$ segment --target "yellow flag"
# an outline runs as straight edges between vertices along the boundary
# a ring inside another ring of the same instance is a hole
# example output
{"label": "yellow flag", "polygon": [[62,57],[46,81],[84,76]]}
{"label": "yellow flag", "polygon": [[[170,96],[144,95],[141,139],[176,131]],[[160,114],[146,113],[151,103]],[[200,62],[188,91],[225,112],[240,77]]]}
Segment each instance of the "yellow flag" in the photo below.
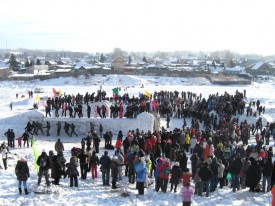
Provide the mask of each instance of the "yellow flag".
{"label": "yellow flag", "polygon": [[144,95],[148,97],[149,98],[151,98],[151,94],[147,91],[145,89]]}
{"label": "yellow flag", "polygon": [[36,99],[39,103],[40,99],[39,95],[37,95]]}

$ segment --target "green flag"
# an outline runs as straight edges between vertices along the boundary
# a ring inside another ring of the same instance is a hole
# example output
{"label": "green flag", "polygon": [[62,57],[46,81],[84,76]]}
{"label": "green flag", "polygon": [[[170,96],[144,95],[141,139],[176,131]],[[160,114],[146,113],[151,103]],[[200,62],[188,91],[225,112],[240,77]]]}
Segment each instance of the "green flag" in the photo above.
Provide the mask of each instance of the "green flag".
{"label": "green flag", "polygon": [[34,167],[35,171],[38,171],[39,167],[37,164],[37,160],[39,155],[38,156],[38,152],[36,148],[36,145],[35,140],[33,144],[34,145],[32,145],[34,157]]}
{"label": "green flag", "polygon": [[118,87],[114,88],[112,90],[114,94],[118,95],[119,93]]}

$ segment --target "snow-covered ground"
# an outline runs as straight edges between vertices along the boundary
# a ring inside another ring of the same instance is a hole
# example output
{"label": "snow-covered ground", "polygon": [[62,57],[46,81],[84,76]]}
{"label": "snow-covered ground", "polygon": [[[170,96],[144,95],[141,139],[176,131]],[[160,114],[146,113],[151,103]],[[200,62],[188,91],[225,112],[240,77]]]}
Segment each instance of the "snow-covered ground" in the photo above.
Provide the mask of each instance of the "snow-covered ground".
{"label": "snow-covered ground", "polygon": [[[112,96],[112,89],[116,87],[121,87],[120,95],[126,92],[131,96],[146,92],[152,93],[155,91],[190,91],[198,94],[202,93],[203,97],[207,97],[211,94],[222,93],[227,92],[233,95],[237,90],[242,92],[246,89],[247,102],[253,99],[259,99],[262,105],[266,107],[266,112],[262,115],[264,122],[268,121],[271,122],[275,120],[275,96],[273,96],[275,85],[273,81],[262,83],[258,83],[254,82],[250,85],[233,85],[227,86],[213,85],[207,80],[203,78],[177,78],[137,76],[117,75],[104,76],[96,75],[89,78],[82,76],[75,78],[61,78],[42,81],[37,80],[28,82],[16,81],[4,81],[0,82],[0,135],[0,142],[6,141],[4,134],[10,127],[15,131],[16,137],[21,136],[27,123],[22,121],[23,116],[32,109],[34,103],[37,103],[37,93],[30,100],[28,97],[28,91],[38,87],[44,88],[45,92],[38,95],[40,98],[39,109],[44,113],[43,101],[48,97],[53,97],[52,89],[61,90],[63,93],[76,95],[78,93],[82,94],[96,92],[101,88],[107,92],[107,96]],[[119,184],[123,187],[119,190],[113,193],[110,188],[102,186],[101,174],[99,171],[99,177],[96,181],[91,179],[91,173],[86,180],[79,179],[79,186],[77,189],[69,187],[69,179],[61,179],[61,186],[53,186],[55,193],[48,195],[37,195],[32,192],[28,195],[18,195],[18,189],[16,177],[14,173],[14,167],[17,161],[17,156],[23,156],[27,159],[31,174],[28,180],[28,187],[30,191],[37,183],[37,172],[34,168],[34,157],[32,148],[16,148],[10,150],[7,170],[0,170],[0,205],[101,205],[148,205],[182,205],[179,189],[177,193],[156,193],[154,190],[154,184],[145,190],[145,196],[138,196],[134,185],[128,185],[126,176]],[[194,196],[193,205],[271,205],[271,193],[251,193],[246,189],[233,193],[231,188],[224,188],[210,194],[210,198]],[[47,151],[54,150],[54,145],[57,138],[52,131],[51,137],[41,136],[37,136],[36,146],[39,153],[44,149]],[[73,137],[63,136],[59,137],[64,144],[65,148],[64,156],[69,160],[72,146],[80,147],[80,139],[85,136]],[[171,118],[170,125],[170,129],[182,127],[183,120],[179,119]],[[126,197],[119,196],[123,191],[130,192],[130,196]],[[99,157],[105,151],[103,147],[104,141],[101,142]],[[166,125],[165,119],[161,119],[161,127]],[[251,122],[256,120],[250,117],[246,119]],[[9,106],[12,101],[13,109],[11,112]],[[115,151],[109,151],[111,157]],[[240,117],[241,121],[247,117]],[[191,121],[187,119],[187,125]],[[15,99],[18,93],[19,98]]]}

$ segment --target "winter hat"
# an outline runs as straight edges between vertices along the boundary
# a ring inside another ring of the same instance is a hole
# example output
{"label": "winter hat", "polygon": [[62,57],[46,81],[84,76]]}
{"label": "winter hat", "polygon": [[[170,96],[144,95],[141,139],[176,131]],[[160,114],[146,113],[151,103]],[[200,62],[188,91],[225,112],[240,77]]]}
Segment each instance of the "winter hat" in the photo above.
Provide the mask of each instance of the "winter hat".
{"label": "winter hat", "polygon": [[176,166],[180,166],[179,162],[175,162],[174,166],[175,165]]}
{"label": "winter hat", "polygon": [[160,156],[158,159],[158,163],[163,163],[163,160]]}
{"label": "winter hat", "polygon": [[164,157],[163,161],[166,162],[170,161],[169,160],[168,158]]}
{"label": "winter hat", "polygon": [[114,161],[118,160],[118,157],[117,156],[113,156],[112,159],[112,160],[116,160]]}
{"label": "winter hat", "polygon": [[145,158],[146,161],[149,161],[150,159],[149,155],[148,157],[147,155]]}

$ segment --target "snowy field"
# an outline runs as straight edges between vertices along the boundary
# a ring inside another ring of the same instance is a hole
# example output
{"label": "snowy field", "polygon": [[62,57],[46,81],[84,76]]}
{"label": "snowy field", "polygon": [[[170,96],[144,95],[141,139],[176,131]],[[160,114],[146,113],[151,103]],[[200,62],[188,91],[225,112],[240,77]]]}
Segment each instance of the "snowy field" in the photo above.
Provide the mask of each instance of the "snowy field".
{"label": "snowy field", "polygon": [[[121,87],[120,95],[127,91],[130,97],[146,91],[152,93],[155,91],[190,91],[198,94],[202,93],[202,96],[207,98],[211,94],[222,94],[226,91],[230,94],[234,94],[237,89],[240,93],[246,90],[247,102],[253,99],[261,101],[261,105],[265,106],[266,112],[262,115],[264,126],[267,121],[271,122],[275,120],[275,98],[274,93],[275,83],[271,81],[263,83],[258,83],[254,82],[250,85],[232,85],[228,86],[212,85],[208,80],[201,78],[179,78],[132,76],[122,76],[118,75],[104,76],[99,75],[88,78],[81,76],[77,78],[63,78],[41,81],[37,80],[28,82],[16,81],[4,81],[0,82],[0,142],[6,141],[4,134],[11,127],[15,132],[16,137],[21,136],[27,123],[19,120],[25,113],[29,111],[37,101],[36,94],[30,100],[28,97],[28,91],[40,87],[44,89],[44,93],[39,94],[40,99],[39,108],[44,114],[43,100],[47,97],[52,97],[52,87],[68,94],[82,94],[96,92],[101,88],[107,92],[107,96],[112,96],[112,89],[116,87]],[[37,195],[32,192],[28,195],[18,195],[18,188],[14,168],[18,156],[23,156],[27,159],[31,174],[28,180],[28,187],[30,191],[37,183],[37,172],[34,168],[34,158],[32,148],[16,148],[10,150],[7,170],[0,170],[0,205],[24,205],[28,206],[53,205],[98,205],[102,206],[109,205],[145,205],[147,206],[182,205],[179,191],[176,193],[156,193],[154,190],[154,184],[145,190],[145,196],[138,196],[134,185],[127,185],[127,177],[118,183],[122,188],[113,193],[109,187],[102,187],[101,172],[97,180],[92,180],[89,173],[86,181],[79,178],[79,186],[77,189],[69,187],[69,179],[61,179],[61,186],[52,186],[55,193],[47,195]],[[271,193],[249,193],[247,189],[233,193],[231,189],[226,187],[210,194],[210,198],[194,196],[193,205],[235,205],[250,206],[255,205],[264,206],[271,205]],[[36,146],[39,153],[44,149],[47,151],[54,150],[54,145],[57,138],[53,130],[50,137],[42,136],[37,136]],[[80,140],[85,136],[72,137],[62,136],[59,137],[64,144],[65,150],[64,154],[67,160],[69,160],[72,146],[80,147]],[[170,129],[178,128],[182,127],[183,120],[179,119],[171,118],[170,125]],[[104,141],[102,141],[100,147],[100,157],[105,151],[103,147]],[[130,196],[126,197],[121,197],[121,192],[129,192]],[[255,122],[255,118],[249,117],[247,122]],[[161,119],[161,126],[166,126],[165,119]],[[13,109],[11,112],[9,106],[12,101]],[[109,151],[111,157],[115,151]],[[190,120],[187,118],[187,124],[190,125]],[[240,117],[241,122],[246,117]],[[253,137],[250,143],[255,142]],[[20,97],[16,100],[16,94]],[[113,134],[115,140],[117,134]]]}

